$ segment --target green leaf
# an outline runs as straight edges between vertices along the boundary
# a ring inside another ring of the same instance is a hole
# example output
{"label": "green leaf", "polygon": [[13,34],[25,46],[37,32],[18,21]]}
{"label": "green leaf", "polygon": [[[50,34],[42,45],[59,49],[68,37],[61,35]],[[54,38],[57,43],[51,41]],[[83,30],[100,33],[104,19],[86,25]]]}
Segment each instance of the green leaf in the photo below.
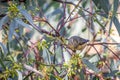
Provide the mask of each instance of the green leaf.
{"label": "green leaf", "polygon": [[57,60],[55,62],[59,63],[57,64],[61,63],[63,58],[62,59],[63,53],[62,54],[63,51],[61,46],[60,45],[62,44],[58,43],[56,48],[55,51],[55,58],[56,56],[55,60]]}
{"label": "green leaf", "polygon": [[32,17],[26,10],[21,9],[20,12],[28,21],[32,26],[35,26],[33,22]]}
{"label": "green leaf", "polygon": [[23,80],[22,73],[20,71],[16,70],[16,71],[18,74],[18,80]]}
{"label": "green leaf", "polygon": [[0,22],[0,29],[2,29],[2,26],[8,22],[9,21],[9,17],[7,15],[1,19]]}
{"label": "green leaf", "polygon": [[113,18],[113,22],[115,26],[116,27],[119,34],[120,36],[120,24],[117,18],[114,16]]}
{"label": "green leaf", "polygon": [[99,77],[95,76],[94,76],[92,80],[100,80]]}
{"label": "green leaf", "polygon": [[64,28],[66,27],[62,27],[60,30],[60,32],[59,32],[61,36],[65,36],[66,29]]}
{"label": "green leaf", "polygon": [[100,2],[100,4],[104,11],[108,14],[110,6],[109,1],[110,0],[99,0]]}
{"label": "green leaf", "polygon": [[82,69],[81,68],[80,75],[80,80],[85,80],[84,70]]}
{"label": "green leaf", "polygon": [[98,62],[99,60],[99,56],[97,54],[92,56],[91,57],[89,60],[90,62],[95,63],[93,62]]}
{"label": "green leaf", "polygon": [[5,54],[7,54],[7,47],[6,49],[5,45],[2,45],[4,44],[0,42],[0,46]]}
{"label": "green leaf", "polygon": [[112,24],[112,19],[111,19],[109,27],[109,35],[110,35]]}
{"label": "green leaf", "polygon": [[105,10],[103,11],[107,14],[103,16],[107,17],[108,12],[109,14],[110,7],[109,0],[93,0],[93,1],[99,10],[100,9]]}
{"label": "green leaf", "polygon": [[112,71],[115,70],[117,70],[117,64],[113,61],[115,60],[111,60],[110,67]]}
{"label": "green leaf", "polygon": [[116,76],[116,74],[120,71],[116,70],[114,70],[109,73],[104,73],[103,76],[108,77],[112,77]]}
{"label": "green leaf", "polygon": [[99,70],[96,66],[91,63],[86,59],[85,58],[83,59],[82,60],[85,65],[87,65],[88,68],[93,70],[93,72],[94,70],[96,74],[97,72],[98,74]]}
{"label": "green leaf", "polygon": [[117,10],[119,5],[119,0],[114,0],[114,4],[113,13],[116,13]]}
{"label": "green leaf", "polygon": [[6,67],[4,64],[4,63],[2,59],[0,59],[0,64],[5,71]]}
{"label": "green leaf", "polygon": [[14,33],[15,27],[17,27],[17,24],[14,19],[10,24],[9,29],[9,33],[8,40],[11,41],[12,39],[12,37]]}
{"label": "green leaf", "polygon": [[50,76],[50,80],[57,80],[54,75],[51,74]]}
{"label": "green leaf", "polygon": [[15,18],[16,22],[24,27],[25,27],[31,30],[32,29],[29,24],[27,24],[20,19],[16,18],[16,20]]}
{"label": "green leaf", "polygon": [[47,48],[44,47],[43,50],[43,55],[42,56],[44,60],[47,64],[51,64],[51,57],[49,51],[48,52]]}
{"label": "green leaf", "polygon": [[85,8],[88,2],[88,0],[83,0],[82,3],[83,8]]}

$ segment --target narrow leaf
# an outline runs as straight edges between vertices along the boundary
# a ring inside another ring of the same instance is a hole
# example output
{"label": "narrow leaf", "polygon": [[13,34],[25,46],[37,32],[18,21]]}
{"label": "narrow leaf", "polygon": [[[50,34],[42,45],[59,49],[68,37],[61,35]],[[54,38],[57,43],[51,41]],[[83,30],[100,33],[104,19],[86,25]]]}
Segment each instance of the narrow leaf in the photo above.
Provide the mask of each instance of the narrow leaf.
{"label": "narrow leaf", "polygon": [[32,16],[25,10],[21,9],[20,11],[23,16],[27,19],[32,26],[34,26],[33,19],[32,21]]}
{"label": "narrow leaf", "polygon": [[108,77],[112,77],[116,76],[117,72],[120,72],[118,70],[114,70],[109,73],[108,71],[108,73],[104,73],[103,76]]}
{"label": "narrow leaf", "polygon": [[112,71],[115,70],[117,70],[117,64],[113,61],[115,60],[111,60],[110,66]]}
{"label": "narrow leaf", "polygon": [[119,0],[114,0],[114,7],[113,11],[115,14],[117,10],[119,5]]}
{"label": "narrow leaf", "polygon": [[100,4],[103,10],[108,14],[110,5],[108,0],[100,0]]}
{"label": "narrow leaf", "polygon": [[9,33],[8,40],[11,41],[12,39],[12,37],[14,33],[15,28],[17,25],[15,21],[13,20],[10,24],[9,29]]}
{"label": "narrow leaf", "polygon": [[60,34],[61,36],[65,36],[66,29],[64,28],[66,27],[62,27],[60,30]]}
{"label": "narrow leaf", "polygon": [[120,36],[120,24],[117,18],[114,16],[113,18],[113,22],[115,26],[116,27],[119,34]]}
{"label": "narrow leaf", "polygon": [[110,34],[110,33],[112,25],[112,19],[111,19],[109,27],[109,36]]}
{"label": "narrow leaf", "polygon": [[17,19],[16,17],[16,22],[24,27],[25,27],[31,30],[31,29],[30,25],[25,23],[20,19]]}
{"label": "narrow leaf", "polygon": [[2,29],[2,26],[8,22],[9,18],[7,15],[1,19],[0,22],[0,29]]}
{"label": "narrow leaf", "polygon": [[92,0],[95,4],[97,7],[97,8],[101,10],[101,9],[105,11],[104,12],[107,14],[100,14],[101,16],[108,17],[108,15],[110,8],[109,0]]}
{"label": "narrow leaf", "polygon": [[22,73],[20,71],[16,70],[16,71],[18,74],[18,80],[23,80]]}
{"label": "narrow leaf", "polygon": [[99,70],[96,66],[91,63],[86,59],[82,59],[82,60],[85,65],[87,65],[88,68],[91,69],[97,73],[99,72]]}
{"label": "narrow leaf", "polygon": [[6,67],[7,66],[5,66],[3,61],[0,57],[0,64],[1,66],[5,71]]}
{"label": "narrow leaf", "polygon": [[2,45],[4,44],[0,42],[0,46],[6,55],[7,53],[7,47],[6,49],[5,45]]}
{"label": "narrow leaf", "polygon": [[44,47],[43,51],[43,55],[42,55],[44,59],[44,60],[47,64],[51,64],[51,60],[49,50],[48,52],[47,48]]}
{"label": "narrow leaf", "polygon": [[57,47],[55,50],[55,56],[56,54],[55,62],[57,62],[57,64],[61,63],[63,59],[62,60],[63,56],[62,50],[63,52],[61,45],[60,47],[60,42],[59,44],[58,42]]}
{"label": "narrow leaf", "polygon": [[93,63],[99,61],[99,56],[97,54],[93,56],[88,60]]}
{"label": "narrow leaf", "polygon": [[85,80],[84,71],[85,70],[81,69],[80,73],[79,77],[80,75],[80,80]]}

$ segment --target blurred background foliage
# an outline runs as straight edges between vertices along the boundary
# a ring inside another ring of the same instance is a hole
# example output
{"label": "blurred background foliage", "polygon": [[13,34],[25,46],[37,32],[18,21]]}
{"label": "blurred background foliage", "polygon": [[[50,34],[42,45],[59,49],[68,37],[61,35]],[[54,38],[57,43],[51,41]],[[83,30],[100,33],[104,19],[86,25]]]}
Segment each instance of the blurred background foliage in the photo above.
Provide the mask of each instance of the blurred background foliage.
{"label": "blurred background foliage", "polygon": [[[120,22],[119,24],[120,17],[119,4],[120,4],[119,0],[0,0],[0,58],[0,80],[119,80],[120,74],[119,69],[120,71],[120,57],[119,59],[120,51],[119,47],[120,45]],[[70,48],[69,50],[68,39],[72,36],[78,36],[90,40],[86,46],[83,50],[78,50],[74,53]]]}

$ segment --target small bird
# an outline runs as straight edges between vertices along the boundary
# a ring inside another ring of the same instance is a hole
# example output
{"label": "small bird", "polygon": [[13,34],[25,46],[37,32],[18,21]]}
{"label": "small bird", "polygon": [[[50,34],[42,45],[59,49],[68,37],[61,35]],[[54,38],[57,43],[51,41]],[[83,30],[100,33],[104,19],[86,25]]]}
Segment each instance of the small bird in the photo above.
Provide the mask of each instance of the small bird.
{"label": "small bird", "polygon": [[69,38],[68,41],[68,48],[69,48],[73,51],[75,52],[77,50],[83,50],[81,49],[85,48],[86,44],[89,40],[81,38],[82,37],[77,36],[73,36]]}

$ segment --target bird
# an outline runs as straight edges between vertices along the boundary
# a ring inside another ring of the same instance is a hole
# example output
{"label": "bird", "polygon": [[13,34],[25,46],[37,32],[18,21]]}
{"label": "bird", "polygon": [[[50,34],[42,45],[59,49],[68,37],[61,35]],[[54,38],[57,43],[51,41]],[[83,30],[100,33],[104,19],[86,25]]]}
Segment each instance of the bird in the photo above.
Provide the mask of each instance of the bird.
{"label": "bird", "polygon": [[89,40],[83,38],[78,36],[73,36],[69,38],[68,41],[68,48],[75,52],[76,50],[80,50],[84,49],[87,44],[88,41],[89,43]]}

